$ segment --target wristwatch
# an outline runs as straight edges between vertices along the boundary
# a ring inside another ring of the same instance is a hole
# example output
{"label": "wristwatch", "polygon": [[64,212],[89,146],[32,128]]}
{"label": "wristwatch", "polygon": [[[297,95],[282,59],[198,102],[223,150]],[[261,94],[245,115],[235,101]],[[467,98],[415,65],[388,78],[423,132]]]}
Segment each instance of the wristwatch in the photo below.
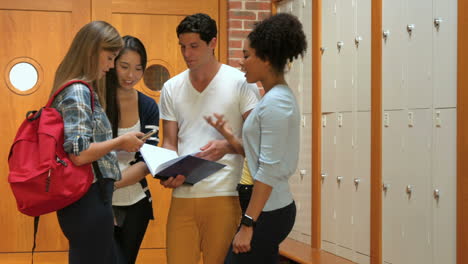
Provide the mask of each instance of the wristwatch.
{"label": "wristwatch", "polygon": [[248,227],[255,227],[255,223],[256,223],[251,216],[250,216],[246,214],[244,214],[241,219],[241,225],[244,225]]}

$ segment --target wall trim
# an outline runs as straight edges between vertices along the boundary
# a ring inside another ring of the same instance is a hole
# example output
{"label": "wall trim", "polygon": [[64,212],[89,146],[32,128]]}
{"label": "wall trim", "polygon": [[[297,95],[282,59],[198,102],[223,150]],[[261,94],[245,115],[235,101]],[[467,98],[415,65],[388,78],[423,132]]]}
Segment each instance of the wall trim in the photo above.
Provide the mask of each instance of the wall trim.
{"label": "wall trim", "polygon": [[380,264],[383,262],[382,257],[382,168],[382,79],[382,40],[381,36],[382,28],[382,0],[372,0],[371,3],[371,82],[371,178],[370,209],[370,250],[371,264]]}
{"label": "wall trim", "polygon": [[219,8],[218,12],[219,16],[218,25],[219,29],[218,38],[218,42],[219,48],[218,55],[219,61],[225,64],[228,64],[228,37],[229,39],[228,30],[228,0],[219,0]]}
{"label": "wall trim", "polygon": [[457,243],[457,264],[461,264],[468,263],[468,174],[468,144],[468,122],[464,119],[468,118],[468,77],[467,73],[468,67],[468,52],[465,47],[468,47],[468,18],[465,11],[468,10],[468,1],[462,0],[458,0],[458,36],[457,59],[458,68],[457,71],[457,156]]}
{"label": "wall trim", "polygon": [[322,34],[321,30],[322,26],[322,0],[312,0],[312,75],[312,186],[312,190],[311,235],[312,233],[311,244],[312,248],[321,249],[321,168],[321,157],[322,153],[321,146],[321,110],[322,104],[321,99],[322,95],[322,66],[321,53],[320,49],[322,40]]}

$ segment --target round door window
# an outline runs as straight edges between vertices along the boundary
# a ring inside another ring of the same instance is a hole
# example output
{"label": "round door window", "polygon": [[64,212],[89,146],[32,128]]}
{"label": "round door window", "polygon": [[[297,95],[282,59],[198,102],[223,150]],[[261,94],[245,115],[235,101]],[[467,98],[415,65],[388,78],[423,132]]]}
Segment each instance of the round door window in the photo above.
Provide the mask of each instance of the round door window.
{"label": "round door window", "polygon": [[169,70],[168,72],[167,68],[162,65],[157,64],[153,64],[146,69],[143,77],[145,85],[150,89],[154,91],[159,91],[162,89],[163,85],[170,77]]}

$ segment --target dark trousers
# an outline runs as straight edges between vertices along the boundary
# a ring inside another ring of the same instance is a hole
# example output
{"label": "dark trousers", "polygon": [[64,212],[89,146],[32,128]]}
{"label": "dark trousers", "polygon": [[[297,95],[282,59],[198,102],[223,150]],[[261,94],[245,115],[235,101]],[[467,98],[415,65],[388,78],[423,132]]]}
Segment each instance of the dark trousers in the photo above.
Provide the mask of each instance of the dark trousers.
{"label": "dark trousers", "polygon": [[237,187],[238,194],[240,206],[243,214],[246,212],[248,205],[250,201],[251,195],[252,195],[253,185],[248,185],[238,184]]}
{"label": "dark trousers", "polygon": [[[232,252],[232,245],[229,250],[224,264],[274,264],[279,262],[279,244],[285,239],[292,229],[294,225],[296,214],[296,207],[294,202],[285,207],[275,210],[261,213],[255,225],[251,245],[251,252],[236,254]],[[241,206],[245,204],[245,198],[251,196],[251,188],[250,191],[250,196],[247,190],[241,193],[238,187]],[[245,212],[244,208],[241,209]]]}
{"label": "dark trousers", "polygon": [[117,263],[116,259],[115,244],[113,234],[113,216],[111,204],[113,189],[113,180],[105,179],[101,183],[93,183],[87,193],[78,201],[58,211],[57,212],[58,220],[62,231],[69,242],[69,264],[112,264]]}
{"label": "dark trousers", "polygon": [[149,221],[152,217],[152,206],[146,197],[135,204],[128,206],[114,206],[114,210],[122,211],[124,215],[122,226],[115,226],[115,238],[119,252],[125,261],[123,263],[134,264],[136,261],[140,246],[144,237]]}

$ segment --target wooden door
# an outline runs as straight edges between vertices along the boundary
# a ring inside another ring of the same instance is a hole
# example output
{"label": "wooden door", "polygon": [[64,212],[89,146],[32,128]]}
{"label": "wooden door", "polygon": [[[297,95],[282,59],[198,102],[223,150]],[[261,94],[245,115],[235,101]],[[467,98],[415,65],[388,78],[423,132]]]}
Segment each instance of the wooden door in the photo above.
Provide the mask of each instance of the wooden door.
{"label": "wooden door", "polygon": [[[17,211],[15,202],[7,181],[8,168],[7,160],[11,143],[16,133],[17,128],[24,119],[27,111],[37,109],[45,104],[50,92],[55,71],[68,48],[75,33],[86,23],[90,21],[90,7],[85,0],[17,0],[13,1],[0,1],[0,33],[2,40],[0,51],[0,101],[0,133],[2,137],[0,141],[0,174],[3,180],[0,181],[0,191],[3,195],[0,201],[0,232],[4,239],[0,239],[0,252],[18,252],[31,250],[33,229],[33,218],[23,215]],[[38,235],[38,245],[37,250],[66,250],[67,244],[58,227],[55,213],[41,217],[40,229]],[[29,91],[14,89],[14,81],[10,80],[10,69],[18,63],[27,63],[34,66],[37,72],[37,83]]]}
{"label": "wooden door", "polygon": [[[0,83],[5,84],[0,86],[1,110],[1,120],[0,132],[2,136],[0,155],[0,170],[5,180],[0,181],[0,192],[5,194],[0,203],[0,232],[4,238],[0,242],[0,262],[24,259],[29,259],[30,255],[1,253],[26,252],[31,250],[33,231],[33,220],[17,211],[16,204],[6,179],[8,172],[7,158],[10,146],[18,127],[23,120],[26,112],[44,105],[49,95],[55,71],[68,48],[76,32],[85,24],[92,20],[105,20],[114,25],[122,35],[132,35],[141,39],[146,47],[148,55],[148,67],[155,66],[158,70],[167,69],[166,76],[159,71],[159,77],[171,77],[185,70],[186,66],[181,55],[175,30],[179,22],[187,15],[200,12],[207,13],[217,21],[219,30],[217,56],[221,61],[226,62],[227,55],[226,12],[226,0],[202,0],[198,1],[180,0],[35,0],[17,0],[15,1],[0,1],[0,31],[3,41],[0,51]],[[170,191],[161,188],[158,182],[148,178],[153,197],[153,208],[156,220],[151,222],[142,246],[143,250],[139,257],[139,263],[153,262],[158,263],[165,263],[165,227],[170,198]],[[38,263],[62,263],[66,261],[67,241],[63,236],[58,225],[55,213],[41,217],[37,243],[37,251],[60,251],[64,253],[47,253],[37,254],[34,260]],[[17,90],[9,79],[11,66],[24,61],[34,66],[38,74],[37,84],[27,91]],[[158,79],[158,85],[150,85],[157,77],[145,76],[146,84],[143,80],[137,85],[137,89],[159,101],[159,88],[164,79]]]}

